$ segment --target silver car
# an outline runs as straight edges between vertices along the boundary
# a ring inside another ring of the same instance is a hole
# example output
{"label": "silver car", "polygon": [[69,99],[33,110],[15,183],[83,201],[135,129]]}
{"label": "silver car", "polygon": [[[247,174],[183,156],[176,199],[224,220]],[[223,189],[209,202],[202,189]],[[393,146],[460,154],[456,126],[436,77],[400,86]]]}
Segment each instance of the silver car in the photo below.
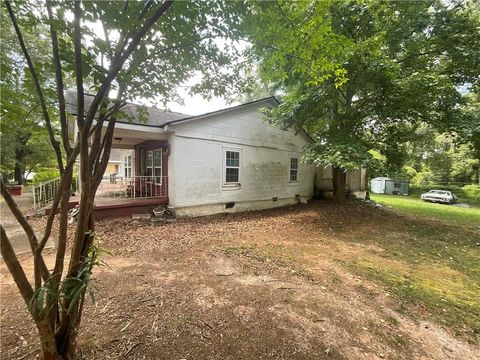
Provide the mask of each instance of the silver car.
{"label": "silver car", "polygon": [[421,195],[421,199],[425,201],[443,203],[448,204],[452,204],[456,202],[457,198],[451,191],[439,190],[431,190]]}

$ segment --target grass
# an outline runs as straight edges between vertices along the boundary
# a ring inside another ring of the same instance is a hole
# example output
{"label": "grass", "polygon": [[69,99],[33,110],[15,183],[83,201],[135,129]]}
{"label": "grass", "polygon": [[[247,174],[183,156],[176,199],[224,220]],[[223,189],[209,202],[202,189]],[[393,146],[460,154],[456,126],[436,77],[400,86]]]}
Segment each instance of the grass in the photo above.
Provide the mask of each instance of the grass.
{"label": "grass", "polygon": [[385,250],[380,254],[366,251],[363,255],[345,262],[348,268],[373,280],[382,282],[396,299],[400,301],[400,306],[412,315],[419,309],[424,309],[439,323],[452,328],[459,334],[465,334],[470,338],[478,338],[480,331],[480,259],[480,231],[476,228],[480,223],[480,208],[465,208],[424,202],[417,198],[374,194],[372,200],[385,206],[390,206],[394,211],[410,216],[399,221],[400,225],[390,224],[380,231],[377,229],[367,234],[356,234],[355,239],[356,243],[374,244]]}
{"label": "grass", "polygon": [[[434,321],[475,342],[480,338],[480,253],[480,208],[462,208],[437,204],[425,203],[411,197],[373,195],[373,200],[392,207],[392,211],[409,215],[399,217],[390,211],[386,212],[372,209],[362,212],[363,205],[345,204],[343,219],[333,212],[307,212],[302,217],[304,222],[292,230],[283,241],[272,243],[268,241],[231,246],[224,249],[226,254],[249,256],[290,268],[301,274],[308,274],[311,269],[319,267],[323,269],[323,284],[328,283],[334,289],[342,287],[343,274],[336,275],[335,267],[329,268],[328,262],[332,262],[383,287],[396,301],[396,308],[400,313],[408,315],[415,319],[426,319]],[[360,286],[355,289],[364,296],[371,296],[369,288]],[[332,230],[332,224],[345,223],[345,219],[349,219],[349,226],[339,226]],[[294,241],[301,227],[303,241]],[[394,325],[398,320],[393,317],[387,321]],[[401,339],[393,339],[401,345]]]}
{"label": "grass", "polygon": [[371,199],[376,202],[385,206],[390,206],[396,211],[407,214],[433,219],[445,221],[459,225],[476,226],[474,225],[480,226],[480,208],[474,207],[465,208],[456,206],[440,204],[425,202],[417,198],[409,196],[376,194],[371,194]]}

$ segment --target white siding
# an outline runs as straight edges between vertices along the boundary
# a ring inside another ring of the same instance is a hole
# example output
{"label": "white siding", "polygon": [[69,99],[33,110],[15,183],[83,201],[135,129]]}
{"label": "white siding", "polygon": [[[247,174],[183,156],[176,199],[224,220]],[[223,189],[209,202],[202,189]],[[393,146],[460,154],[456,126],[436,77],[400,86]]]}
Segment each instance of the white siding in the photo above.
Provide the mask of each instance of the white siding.
{"label": "white siding", "polygon": [[[169,141],[172,150],[169,160],[169,202],[174,208],[204,205],[218,205],[197,213],[211,213],[225,210],[225,203],[232,202],[244,203],[244,207],[236,205],[231,211],[254,208],[253,202],[263,202],[257,207],[264,208],[286,204],[283,200],[288,199],[287,203],[294,203],[296,194],[309,198],[313,195],[314,167],[299,163],[298,183],[289,183],[289,166],[291,157],[301,158],[303,146],[308,143],[308,139],[302,134],[295,135],[294,131],[284,131],[277,127],[264,122],[261,114],[252,106],[207,118],[176,125]],[[240,187],[224,187],[224,152],[226,148],[240,151]],[[278,201],[271,201],[276,196]]]}

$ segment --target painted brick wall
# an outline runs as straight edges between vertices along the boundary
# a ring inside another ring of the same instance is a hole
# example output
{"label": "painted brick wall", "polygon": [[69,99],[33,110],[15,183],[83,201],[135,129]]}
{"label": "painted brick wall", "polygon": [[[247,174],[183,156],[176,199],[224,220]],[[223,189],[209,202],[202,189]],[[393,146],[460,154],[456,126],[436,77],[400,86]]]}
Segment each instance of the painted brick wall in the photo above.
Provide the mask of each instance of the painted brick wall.
{"label": "painted brick wall", "polygon": [[[284,198],[294,198],[297,193],[308,198],[313,194],[314,167],[300,163],[299,168],[298,183],[289,183],[289,165],[291,157],[301,158],[303,146],[308,143],[308,139],[302,134],[295,135],[294,131],[284,131],[278,127],[265,123],[260,112],[253,106],[207,119],[176,125],[169,141],[172,150],[169,161],[171,178],[169,198],[171,206],[188,206],[219,203],[219,202],[269,200],[273,197]],[[224,186],[224,152],[226,148],[240,151],[240,187],[229,188]]]}

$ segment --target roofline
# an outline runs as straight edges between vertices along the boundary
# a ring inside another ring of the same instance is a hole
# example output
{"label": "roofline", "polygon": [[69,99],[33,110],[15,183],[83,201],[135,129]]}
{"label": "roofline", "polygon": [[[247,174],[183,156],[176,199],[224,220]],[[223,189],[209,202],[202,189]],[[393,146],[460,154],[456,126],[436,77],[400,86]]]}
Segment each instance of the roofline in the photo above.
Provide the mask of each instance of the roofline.
{"label": "roofline", "polygon": [[[239,109],[243,107],[264,102],[271,101],[275,101],[276,105],[280,105],[282,103],[274,96],[268,97],[241,104],[235,106],[201,114],[188,117],[181,119],[174,120],[167,122],[162,125],[158,125],[161,127],[165,127],[170,125],[174,125],[182,123],[200,119],[208,117]],[[313,143],[316,141],[313,138],[305,129],[301,128],[299,132],[303,133],[307,138],[307,139]]]}
{"label": "roofline", "polygon": [[238,109],[255,104],[262,103],[260,102],[274,101],[278,106],[281,102],[274,96],[269,96],[271,97],[264,98],[230,107],[218,110],[188,117],[181,119],[171,120],[160,126],[164,127],[170,125],[174,125],[180,123],[196,120],[207,117],[220,114]]}
{"label": "roofline", "polygon": [[[151,109],[158,110],[166,112],[171,113],[182,115],[186,115],[186,116],[190,117],[190,115],[174,111],[162,109],[157,108],[153,106],[146,105],[130,102],[125,101],[125,104],[134,106],[135,107],[145,107],[149,109]],[[84,97],[85,95],[87,96],[94,97],[97,96],[86,92],[84,92]],[[108,99],[108,100],[112,100],[113,101],[112,99]],[[160,125],[155,125],[158,126]]]}
{"label": "roofline", "polygon": [[[153,125],[137,123],[133,123],[125,121],[117,120],[116,123],[122,123],[128,125],[136,125],[148,127],[153,128],[163,128],[163,130],[170,125],[174,125],[182,123],[200,119],[208,117],[239,109],[248,106],[261,103],[263,102],[272,101],[276,103],[276,105],[280,105],[282,103],[274,96],[268,97],[252,101],[234,106],[213,111],[197,115],[189,116],[180,119],[172,120],[160,125]],[[303,133],[307,138],[307,139],[313,143],[316,141],[313,138],[305,129],[301,128],[299,132]],[[178,112],[177,112],[177,114],[183,114]],[[136,106],[142,106],[141,104]],[[91,96],[93,95],[87,94]],[[135,105],[135,104],[129,103]]]}

